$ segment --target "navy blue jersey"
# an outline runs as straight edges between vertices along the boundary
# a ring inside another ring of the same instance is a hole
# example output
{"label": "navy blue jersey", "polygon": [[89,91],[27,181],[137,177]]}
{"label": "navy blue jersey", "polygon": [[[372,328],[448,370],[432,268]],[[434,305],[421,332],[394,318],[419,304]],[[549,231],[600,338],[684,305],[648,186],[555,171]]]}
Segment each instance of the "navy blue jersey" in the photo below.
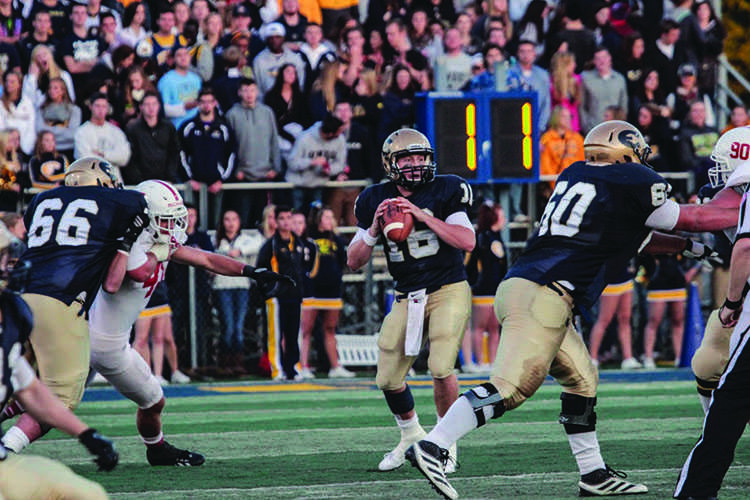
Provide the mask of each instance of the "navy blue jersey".
{"label": "navy blue jersey", "polygon": [[[435,290],[444,285],[466,280],[466,274],[463,262],[463,251],[451,246],[438,238],[436,234],[424,224],[415,219],[414,229],[409,235],[406,241],[399,243],[392,242],[381,234],[380,241],[384,244],[389,270],[396,282],[395,287],[397,291],[404,293],[424,288],[430,291]],[[444,221],[449,215],[459,212],[466,212],[472,203],[472,194],[470,186],[462,178],[452,175],[437,175],[433,181],[419,187],[407,199],[420,208],[427,210],[435,217]],[[383,200],[403,196],[392,181],[367,187],[359,196],[355,204],[355,214],[360,228],[367,229],[372,223],[376,209]]]}
{"label": "navy blue jersey", "polygon": [[336,298],[341,297],[342,280],[344,268],[346,264],[346,245],[343,239],[332,232],[324,233],[313,232],[313,240],[317,249],[317,256],[314,268],[311,273],[313,296],[319,298]]}
{"label": "navy blue jersey", "polygon": [[69,305],[84,291],[91,301],[96,294],[117,248],[117,241],[136,215],[146,210],[146,202],[142,193],[130,190],[122,190],[93,186],[72,187],[62,186],[39,194],[34,197],[25,214],[24,221],[28,230],[28,249],[20,258],[31,263],[29,284],[26,291],[55,298]]}
{"label": "navy blue jersey", "polygon": [[495,295],[497,287],[507,272],[507,252],[499,231],[486,230],[477,235],[477,242],[470,259],[467,267],[474,267],[471,272],[475,270],[477,278],[472,287],[472,294],[476,296],[486,296]]}
{"label": "navy blue jersey", "polygon": [[651,213],[667,201],[669,185],[662,177],[649,168],[639,164],[618,164],[606,166],[595,166],[577,161],[562,172],[541,218],[538,233],[509,271],[507,277],[521,277],[540,284],[546,284],[556,281],[566,281],[573,287],[572,295],[577,304],[588,308],[595,302],[606,285],[606,268],[614,270],[621,268],[634,256],[650,230],[645,223]]}
{"label": "navy blue jersey", "polygon": [[634,276],[634,269],[631,261],[630,260],[615,268],[608,267],[606,271],[605,279],[606,285],[615,284],[621,284],[632,280]]}
{"label": "navy blue jersey", "polygon": [[0,407],[3,407],[14,390],[11,381],[12,367],[22,350],[22,345],[29,336],[33,325],[32,314],[28,306],[18,294],[5,291],[0,294],[0,309],[2,313],[2,326],[0,332],[2,351],[0,360],[2,375],[0,393]]}

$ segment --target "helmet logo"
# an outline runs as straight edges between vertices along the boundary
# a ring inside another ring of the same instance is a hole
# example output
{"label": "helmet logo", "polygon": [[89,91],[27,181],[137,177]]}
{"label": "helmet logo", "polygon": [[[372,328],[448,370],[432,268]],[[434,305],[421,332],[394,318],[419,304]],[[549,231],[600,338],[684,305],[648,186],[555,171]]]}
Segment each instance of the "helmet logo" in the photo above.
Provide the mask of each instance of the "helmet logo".
{"label": "helmet logo", "polygon": [[639,147],[639,143],[637,134],[635,131],[626,129],[621,131],[618,135],[619,142],[628,146],[635,150]]}

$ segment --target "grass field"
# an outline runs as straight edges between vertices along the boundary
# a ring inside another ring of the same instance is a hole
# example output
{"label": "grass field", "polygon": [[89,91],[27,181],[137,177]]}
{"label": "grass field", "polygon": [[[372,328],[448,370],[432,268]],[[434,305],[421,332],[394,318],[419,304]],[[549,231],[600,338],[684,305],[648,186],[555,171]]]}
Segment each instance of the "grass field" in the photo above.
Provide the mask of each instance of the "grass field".
{"label": "grass field", "polygon": [[[115,440],[121,456],[120,465],[112,473],[97,473],[83,447],[55,431],[28,451],[57,458],[82,475],[100,481],[114,499],[423,499],[438,498],[420,474],[408,464],[388,474],[376,471],[377,463],[400,439],[384,401],[369,377],[350,381],[317,381],[313,384],[273,384],[265,382],[169,388],[164,430],[169,442],[204,453],[208,461],[200,468],[152,468],[147,465],[144,446],[136,435],[133,403],[117,398],[111,389],[91,390],[77,413],[88,423]],[[650,493],[639,498],[669,498],[680,466],[700,433],[702,411],[687,372],[676,372],[652,381],[648,375],[603,377],[597,409],[599,438],[605,460],[614,467],[628,472],[631,479],[648,484]],[[510,499],[525,498],[573,498],[577,496],[577,470],[562,429],[556,420],[560,407],[558,386],[549,382],[525,405],[465,437],[459,444],[460,471],[449,477],[462,498]],[[739,445],[735,462],[722,488],[722,499],[747,499],[750,495],[750,451],[744,438]],[[431,383],[423,378],[411,382],[422,424],[430,428],[435,422]],[[469,388],[484,379],[461,379],[462,387]]]}

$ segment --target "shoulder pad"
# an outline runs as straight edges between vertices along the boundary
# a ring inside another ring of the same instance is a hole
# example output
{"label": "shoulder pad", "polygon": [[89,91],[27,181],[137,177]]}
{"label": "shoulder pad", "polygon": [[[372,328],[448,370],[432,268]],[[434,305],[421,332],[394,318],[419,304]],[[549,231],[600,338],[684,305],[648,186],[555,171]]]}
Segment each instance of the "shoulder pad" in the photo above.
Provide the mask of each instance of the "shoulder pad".
{"label": "shoulder pad", "polygon": [[731,174],[725,183],[725,187],[737,187],[747,185],[750,181],[750,161],[741,162]]}

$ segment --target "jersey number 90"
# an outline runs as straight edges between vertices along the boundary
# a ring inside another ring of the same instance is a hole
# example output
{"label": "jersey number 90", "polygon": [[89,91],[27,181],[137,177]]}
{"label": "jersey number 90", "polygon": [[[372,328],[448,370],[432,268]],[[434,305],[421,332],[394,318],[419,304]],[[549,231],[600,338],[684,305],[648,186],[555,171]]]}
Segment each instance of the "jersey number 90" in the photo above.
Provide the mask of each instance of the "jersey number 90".
{"label": "jersey number 90", "polygon": [[73,201],[66,207],[61,216],[55,216],[50,213],[62,211],[63,203],[60,198],[50,198],[42,201],[36,208],[28,233],[28,248],[34,248],[44,245],[54,237],[55,242],[61,246],[81,246],[87,244],[90,230],[90,222],[86,217],[79,215],[79,211],[92,216],[97,215],[99,208],[96,201],[88,199],[77,199]]}

